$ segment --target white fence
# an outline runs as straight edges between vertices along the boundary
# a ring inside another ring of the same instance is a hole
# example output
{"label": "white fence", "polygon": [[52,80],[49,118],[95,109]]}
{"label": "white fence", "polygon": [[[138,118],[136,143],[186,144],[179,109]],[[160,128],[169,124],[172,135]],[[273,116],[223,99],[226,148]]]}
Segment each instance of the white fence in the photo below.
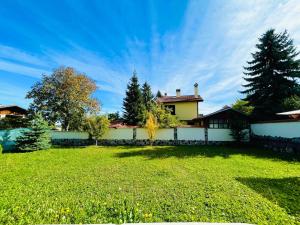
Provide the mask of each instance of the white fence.
{"label": "white fence", "polygon": [[205,141],[205,129],[203,128],[177,128],[177,134],[178,140],[194,140]]}
{"label": "white fence", "polygon": [[295,138],[295,137],[299,138],[300,136],[300,121],[293,121],[289,122],[281,122],[259,123],[251,124],[251,130],[253,134],[263,136],[283,137],[286,138]]}
{"label": "white fence", "polygon": [[61,131],[63,132],[59,131],[51,131],[51,138],[54,139],[88,139],[89,137],[88,133],[84,132],[77,132],[67,131],[69,132]]}
{"label": "white fence", "polygon": [[[205,141],[205,128],[200,128],[190,127],[188,128],[177,128],[177,140],[196,141]],[[134,138],[134,128],[120,128],[116,129],[111,127],[108,132],[101,139],[112,140],[130,140]],[[230,134],[230,129],[207,129],[208,131],[207,140],[210,141],[233,141],[233,140]],[[88,134],[83,132],[55,132],[51,134],[53,139],[88,139]],[[156,135],[155,140],[175,140],[175,132],[174,128],[167,128],[163,129],[158,129]],[[136,128],[136,133],[135,140],[143,140],[148,139],[147,129],[143,128]]]}
{"label": "white fence", "polygon": [[101,138],[103,139],[107,139],[111,140],[113,139],[117,140],[124,139],[126,140],[133,139],[133,129],[131,128],[121,128],[117,129],[113,128],[110,128],[108,132]]}

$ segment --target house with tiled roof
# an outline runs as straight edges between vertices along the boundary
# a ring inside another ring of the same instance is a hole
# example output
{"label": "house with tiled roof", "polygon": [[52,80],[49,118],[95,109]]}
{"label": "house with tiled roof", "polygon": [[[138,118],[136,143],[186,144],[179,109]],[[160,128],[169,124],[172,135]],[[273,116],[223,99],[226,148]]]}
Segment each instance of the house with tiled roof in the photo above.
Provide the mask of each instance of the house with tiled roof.
{"label": "house with tiled roof", "polygon": [[192,95],[181,95],[181,91],[180,89],[176,89],[176,96],[168,96],[166,93],[164,96],[157,98],[157,102],[161,103],[165,108],[171,111],[171,114],[177,116],[179,120],[187,122],[188,124],[192,122],[192,120],[198,117],[199,113],[199,103],[203,101],[202,97],[199,95],[198,90],[198,85],[196,82],[194,85],[194,94]]}

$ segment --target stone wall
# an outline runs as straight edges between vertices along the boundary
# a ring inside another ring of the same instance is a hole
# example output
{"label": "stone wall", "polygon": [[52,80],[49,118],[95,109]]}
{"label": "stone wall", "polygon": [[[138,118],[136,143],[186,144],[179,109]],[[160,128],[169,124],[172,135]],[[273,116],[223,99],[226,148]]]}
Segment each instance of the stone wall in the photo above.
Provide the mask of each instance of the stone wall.
{"label": "stone wall", "polygon": [[87,139],[52,139],[51,142],[52,145],[65,146],[84,146],[93,145],[95,144],[95,140]]}
{"label": "stone wall", "polygon": [[[174,146],[187,145],[191,146],[210,145],[218,145],[227,144],[230,142],[214,141],[209,141],[209,142],[194,140],[155,140],[152,144],[152,145],[157,146]],[[109,146],[129,145],[130,146],[142,146],[151,145],[150,141],[146,139],[141,140],[125,139],[117,140],[105,139],[101,139],[103,140],[98,140],[98,145]],[[66,146],[81,146],[94,145],[96,140],[70,139],[53,139],[52,142],[53,145]]]}
{"label": "stone wall", "polygon": [[270,149],[276,152],[289,155],[294,155],[298,158],[300,158],[300,138],[284,138],[280,137],[264,136],[252,135],[251,138],[251,143],[256,146],[263,147],[267,149]]}

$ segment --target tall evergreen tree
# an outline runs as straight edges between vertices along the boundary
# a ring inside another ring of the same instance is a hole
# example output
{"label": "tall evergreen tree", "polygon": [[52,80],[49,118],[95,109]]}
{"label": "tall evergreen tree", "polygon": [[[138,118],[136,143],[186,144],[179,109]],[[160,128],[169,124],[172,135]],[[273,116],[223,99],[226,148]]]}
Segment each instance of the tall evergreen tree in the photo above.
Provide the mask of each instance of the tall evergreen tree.
{"label": "tall evergreen tree", "polygon": [[254,107],[253,116],[258,119],[264,119],[272,117],[278,112],[282,112],[282,104],[285,99],[293,95],[299,94],[299,85],[296,79],[300,77],[300,61],[294,58],[299,54],[294,46],[292,41],[286,31],[282,33],[277,34],[274,29],[270,29],[259,38],[259,43],[256,45],[257,51],[252,54],[253,59],[249,62],[247,67],[244,67],[246,76],[244,79],[248,82],[245,86],[244,84],[245,90],[241,92],[247,95],[244,100],[248,101],[250,105]]}
{"label": "tall evergreen tree", "polygon": [[140,121],[143,114],[143,112],[145,108],[143,104],[143,101],[141,92],[137,76],[135,71],[134,71],[129,83],[127,86],[126,96],[123,101],[123,108],[124,112],[123,114],[124,122],[130,125],[137,125]]}
{"label": "tall evergreen tree", "polygon": [[152,106],[154,96],[153,96],[150,85],[146,82],[145,82],[142,87],[142,93],[143,103],[145,107],[148,112],[151,110],[151,104]]}
{"label": "tall evergreen tree", "polygon": [[161,94],[160,90],[158,90],[156,96],[157,98],[162,97],[162,92]]}

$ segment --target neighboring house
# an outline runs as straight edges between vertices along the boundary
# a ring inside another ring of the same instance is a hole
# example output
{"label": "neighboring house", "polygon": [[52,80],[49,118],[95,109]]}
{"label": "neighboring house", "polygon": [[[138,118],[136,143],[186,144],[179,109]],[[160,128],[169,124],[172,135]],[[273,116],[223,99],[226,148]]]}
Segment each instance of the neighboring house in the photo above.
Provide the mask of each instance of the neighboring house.
{"label": "neighboring house", "polygon": [[276,114],[282,116],[287,116],[292,119],[300,119],[300,110],[292,110],[294,111],[290,111],[279,113]]}
{"label": "neighboring house", "polygon": [[233,120],[240,120],[244,122],[246,128],[249,124],[250,120],[248,116],[228,106],[224,106],[223,108],[219,110],[201,117],[197,118],[193,120],[194,124],[194,125],[209,128],[216,128],[223,129],[230,128],[230,121]]}
{"label": "neighboring house", "polygon": [[27,113],[27,110],[23,108],[16,105],[10,105],[4,106],[6,105],[0,105],[0,118],[9,117],[14,117],[16,116],[25,117]]}
{"label": "neighboring house", "polygon": [[157,101],[163,105],[163,106],[171,111],[171,114],[177,116],[179,120],[184,121],[186,121],[189,125],[192,121],[192,120],[198,117],[199,103],[203,101],[202,97],[198,94],[198,85],[199,84],[195,83],[194,88],[194,95],[181,95],[181,93],[180,89],[176,89],[176,96],[168,96],[166,93],[165,96],[164,96],[157,98]]}

